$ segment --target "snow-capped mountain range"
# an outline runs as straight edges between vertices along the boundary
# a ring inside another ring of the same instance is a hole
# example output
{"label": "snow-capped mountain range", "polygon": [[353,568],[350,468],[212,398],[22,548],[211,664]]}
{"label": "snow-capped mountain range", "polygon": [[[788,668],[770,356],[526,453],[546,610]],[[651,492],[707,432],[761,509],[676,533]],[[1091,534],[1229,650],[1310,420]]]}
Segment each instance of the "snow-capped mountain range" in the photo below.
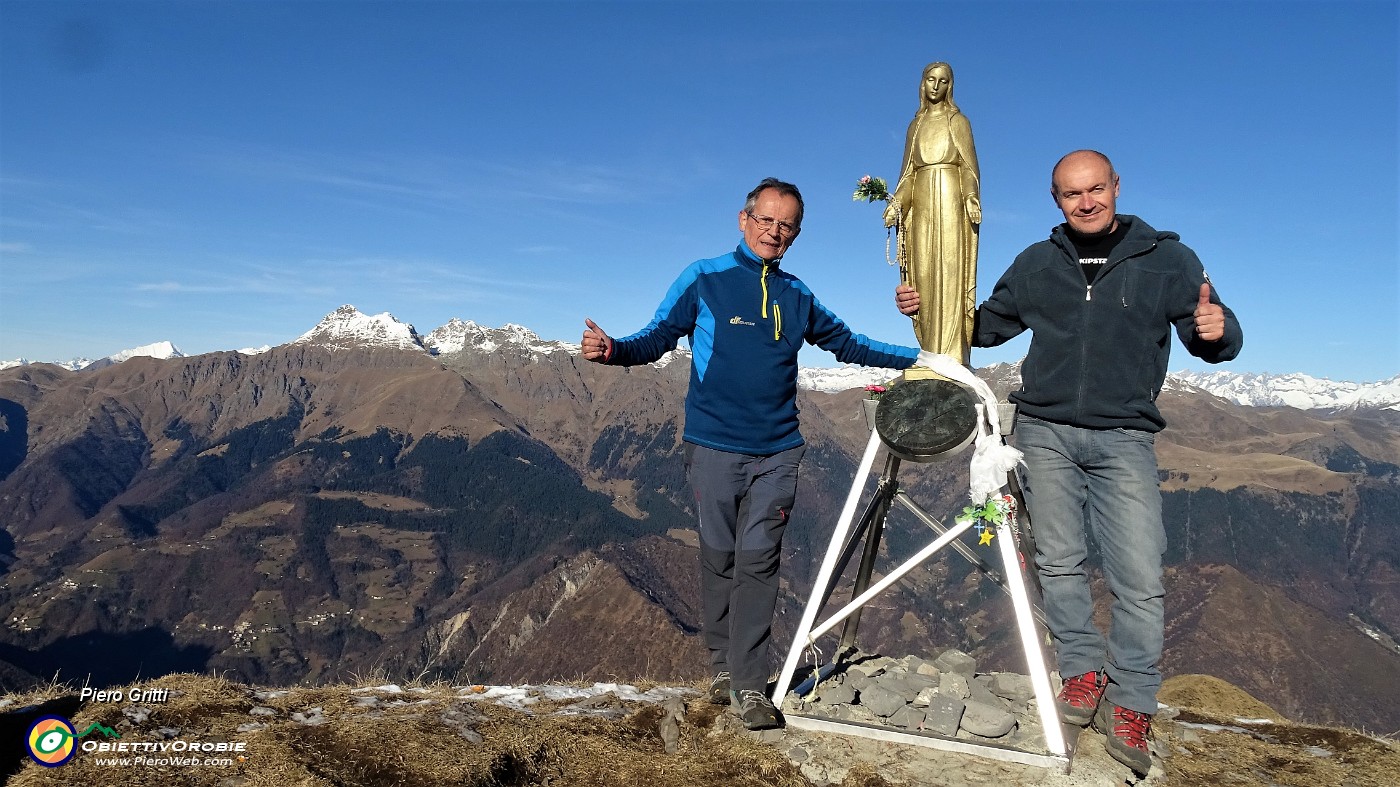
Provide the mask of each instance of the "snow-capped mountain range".
{"label": "snow-capped mountain range", "polygon": [[544,340],[524,326],[508,323],[498,329],[487,328],[470,321],[453,318],[446,324],[434,330],[424,337],[423,344],[431,352],[438,355],[451,355],[470,349],[482,353],[493,352],[505,346],[510,346],[530,354],[547,355],[559,352],[572,353],[579,351],[579,345],[562,342]]}
{"label": "snow-capped mountain range", "polygon": [[321,320],[316,326],[293,341],[292,344],[317,344],[333,349],[346,349],[368,345],[404,349],[424,349],[423,339],[411,325],[400,321],[387,311],[376,315],[365,315],[350,305],[344,305]]}
{"label": "snow-capped mountain range", "polygon": [[[524,326],[508,323],[497,330],[456,318],[424,335],[387,312],[369,316],[347,304],[325,316],[316,326],[291,342],[297,344],[313,343],[335,349],[370,346],[416,349],[435,355],[453,355],[467,351],[487,353],[508,349],[530,355],[571,354],[579,352],[579,344],[545,340]],[[1370,383],[1339,382],[1298,373],[1278,375],[1222,371],[1208,372],[1181,371],[1168,374],[1167,387],[1197,389],[1242,405],[1265,407],[1287,406],[1302,409],[1400,408],[1400,373],[1388,380]],[[801,388],[824,392],[837,392],[887,382],[898,374],[889,370],[847,366],[832,368],[805,367],[799,370],[798,383]],[[186,356],[168,340],[123,351],[94,361],[82,357],[56,364],[74,371],[119,363],[133,357],[177,358]],[[686,350],[678,349],[653,365],[663,366],[675,359],[690,356]],[[32,363],[24,358],[0,362],[0,370]],[[264,347],[237,350],[250,356],[271,349]]]}
{"label": "snow-capped mountain range", "polygon": [[1239,404],[1254,406],[1287,406],[1303,409],[1400,408],[1400,375],[1374,383],[1337,382],[1300,373],[1273,375],[1219,371],[1211,372],[1180,371],[1172,375],[1175,379]]}
{"label": "snow-capped mountain range", "polygon": [[[54,361],[54,365],[75,371],[91,368],[97,368],[125,361],[135,357],[151,357],[159,359],[186,357],[186,354],[181,351],[171,341],[163,341],[124,350],[96,360],[83,357],[76,358],[65,361]],[[28,359],[20,358],[8,361],[0,361],[0,370],[34,363]]]}

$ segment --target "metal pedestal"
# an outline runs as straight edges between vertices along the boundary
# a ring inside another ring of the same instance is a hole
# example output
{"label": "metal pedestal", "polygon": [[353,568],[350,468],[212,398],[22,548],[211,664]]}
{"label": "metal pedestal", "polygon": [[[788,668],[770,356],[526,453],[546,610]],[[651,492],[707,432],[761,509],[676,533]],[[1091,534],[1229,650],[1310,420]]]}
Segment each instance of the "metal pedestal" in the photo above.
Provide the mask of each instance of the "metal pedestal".
{"label": "metal pedestal", "polygon": [[[839,624],[845,622],[832,667],[856,652],[855,641],[862,606],[945,547],[951,546],[1003,588],[1011,600],[1045,738],[1045,752],[1036,753],[1001,745],[950,738],[930,733],[902,731],[896,728],[807,716],[794,712],[785,712],[789,726],[972,754],[1000,760],[1051,768],[1068,769],[1069,758],[1035,624],[1037,618],[1043,619],[1031,605],[1011,528],[1003,524],[995,530],[1002,564],[1000,572],[956,538],[973,525],[972,521],[945,527],[898,488],[897,477],[901,461],[893,452],[888,455],[875,492],[856,519],[865,479],[870,474],[882,443],[879,431],[872,429],[871,435],[784,664],[771,700],[781,708],[804,651]],[[886,516],[896,501],[939,534],[936,539],[872,586],[870,582]],[[820,624],[816,618],[828,602],[837,583],[864,536],[864,548],[851,601]],[[1025,509],[1014,471],[1008,481],[1020,516]]]}

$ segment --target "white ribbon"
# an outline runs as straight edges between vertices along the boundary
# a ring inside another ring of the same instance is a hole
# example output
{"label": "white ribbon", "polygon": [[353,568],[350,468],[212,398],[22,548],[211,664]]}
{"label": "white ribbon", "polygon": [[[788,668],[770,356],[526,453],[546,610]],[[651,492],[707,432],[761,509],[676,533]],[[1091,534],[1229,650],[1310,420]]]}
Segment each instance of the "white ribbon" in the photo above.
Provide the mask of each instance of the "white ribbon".
{"label": "white ribbon", "polygon": [[1021,452],[1003,442],[1000,430],[997,399],[988,385],[952,356],[921,351],[916,363],[946,378],[965,385],[981,400],[977,405],[977,433],[974,450],[970,465],[970,496],[974,505],[983,505],[1007,484],[1007,474],[1022,462],[1023,456]]}

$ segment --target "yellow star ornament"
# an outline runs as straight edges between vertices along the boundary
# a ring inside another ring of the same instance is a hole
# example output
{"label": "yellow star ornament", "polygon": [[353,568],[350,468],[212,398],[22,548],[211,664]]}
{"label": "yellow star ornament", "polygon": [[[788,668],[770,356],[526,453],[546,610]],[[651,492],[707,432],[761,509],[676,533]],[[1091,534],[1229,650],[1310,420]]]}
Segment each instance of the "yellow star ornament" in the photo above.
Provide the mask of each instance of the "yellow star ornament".
{"label": "yellow star ornament", "polygon": [[989,528],[983,530],[979,539],[979,545],[989,545],[996,534]]}

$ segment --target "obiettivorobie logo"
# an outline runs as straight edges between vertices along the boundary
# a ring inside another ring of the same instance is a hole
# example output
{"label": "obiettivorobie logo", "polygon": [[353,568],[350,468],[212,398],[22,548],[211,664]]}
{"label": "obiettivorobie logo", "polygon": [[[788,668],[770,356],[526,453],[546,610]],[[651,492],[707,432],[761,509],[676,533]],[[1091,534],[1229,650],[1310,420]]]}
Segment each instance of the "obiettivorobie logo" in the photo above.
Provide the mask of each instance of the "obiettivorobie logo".
{"label": "obiettivorobie logo", "polygon": [[75,727],[68,719],[58,716],[46,716],[36,721],[29,730],[26,741],[30,755],[36,762],[45,767],[56,767],[67,763],[77,751],[77,740],[97,731],[110,738],[121,738],[112,729],[95,722],[81,733],[77,733]]}
{"label": "obiettivorobie logo", "polygon": [[[31,757],[43,767],[57,767],[68,763],[79,750],[98,755],[95,760],[96,765],[125,766],[227,766],[246,761],[246,742],[208,741],[178,739],[173,741],[141,742],[120,741],[121,736],[110,728],[95,722],[79,734],[68,719],[58,716],[47,716],[35,721],[26,737],[26,743]],[[90,740],[78,742],[95,732],[120,742]],[[201,754],[216,754],[225,756],[163,756],[171,753],[196,755]]]}
{"label": "obiettivorobie logo", "polygon": [[[68,763],[79,751],[93,756],[92,763],[97,766],[132,767],[175,767],[230,766],[248,761],[246,742],[221,740],[209,741],[191,738],[182,738],[153,741],[126,741],[112,729],[99,723],[92,723],[80,734],[69,719],[54,714],[39,719],[30,726],[25,742],[32,759],[46,767],[57,767]],[[80,699],[116,703],[124,700],[149,703],[168,702],[171,690],[162,688],[101,690],[84,687]],[[114,740],[83,739],[95,733]]]}

